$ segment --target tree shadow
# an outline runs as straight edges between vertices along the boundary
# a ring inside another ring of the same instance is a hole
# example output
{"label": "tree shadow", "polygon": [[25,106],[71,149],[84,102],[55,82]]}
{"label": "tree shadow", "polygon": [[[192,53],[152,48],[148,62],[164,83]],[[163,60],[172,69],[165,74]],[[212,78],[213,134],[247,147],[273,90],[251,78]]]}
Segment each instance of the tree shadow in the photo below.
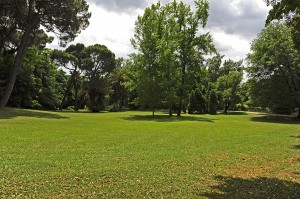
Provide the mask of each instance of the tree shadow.
{"label": "tree shadow", "polygon": [[296,138],[300,138],[300,135],[296,136],[292,136],[290,137]]}
{"label": "tree shadow", "polygon": [[60,111],[60,110],[56,112],[58,112],[72,114],[103,114],[110,113],[112,112],[105,111],[93,112],[86,110],[81,110],[77,111],[71,110],[64,110]]}
{"label": "tree shadow", "polygon": [[300,120],[299,120],[296,118],[288,116],[283,116],[279,115],[281,116],[269,115],[264,115],[266,116],[256,117],[251,118],[251,121],[256,122],[263,122],[270,123],[287,124],[298,124],[298,125],[300,124]]}
{"label": "tree shadow", "polygon": [[201,194],[203,196],[213,199],[226,199],[230,198],[243,199],[266,199],[264,198],[273,199],[282,199],[286,198],[293,199],[299,199],[300,193],[300,184],[295,182],[273,178],[269,178],[263,177],[246,179],[221,176],[215,176],[216,180],[221,182],[217,185],[212,185],[211,188],[213,189],[212,192]]}
{"label": "tree shadow", "polygon": [[131,115],[129,116],[121,118],[124,120],[135,121],[147,121],[164,122],[173,122],[190,121],[207,122],[214,122],[212,121],[216,119],[210,119],[202,117],[188,116],[180,116],[182,117],[163,115],[154,115],[156,116],[148,115]]}
{"label": "tree shadow", "polygon": [[[292,148],[295,149],[300,149],[300,145],[293,145]],[[300,134],[299,136],[292,136],[290,137],[296,138],[300,138]],[[300,163],[300,158],[298,160]]]}
{"label": "tree shadow", "polygon": [[292,148],[295,149],[300,149],[300,145],[293,145]]}
{"label": "tree shadow", "polygon": [[248,115],[248,113],[241,111],[231,111],[233,112],[229,111],[227,115]]}
{"label": "tree shadow", "polygon": [[19,109],[9,108],[5,108],[7,109],[0,110],[0,119],[11,119],[17,117],[31,117],[38,118],[55,119],[68,119],[68,117],[62,116],[58,114],[46,112],[40,111],[36,111],[24,109]]}

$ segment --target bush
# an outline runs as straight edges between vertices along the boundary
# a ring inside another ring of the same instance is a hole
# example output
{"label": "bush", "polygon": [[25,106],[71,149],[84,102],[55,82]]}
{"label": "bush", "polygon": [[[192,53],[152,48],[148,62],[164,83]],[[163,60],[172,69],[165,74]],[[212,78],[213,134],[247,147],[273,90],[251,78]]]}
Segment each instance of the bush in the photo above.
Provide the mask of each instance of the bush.
{"label": "bush", "polygon": [[290,115],[292,111],[293,110],[289,107],[272,107],[271,109],[272,113],[279,114],[283,114]]}
{"label": "bush", "polygon": [[38,109],[42,109],[42,105],[36,100],[32,100],[32,105],[31,105],[33,109],[40,110]]}
{"label": "bush", "polygon": [[114,103],[110,109],[108,110],[111,112],[116,112],[120,111],[118,103]]}
{"label": "bush", "polygon": [[205,113],[206,107],[206,100],[203,94],[200,90],[201,89],[196,88],[195,90],[191,92],[190,97],[188,109],[188,113],[191,114],[196,112],[201,114]]}

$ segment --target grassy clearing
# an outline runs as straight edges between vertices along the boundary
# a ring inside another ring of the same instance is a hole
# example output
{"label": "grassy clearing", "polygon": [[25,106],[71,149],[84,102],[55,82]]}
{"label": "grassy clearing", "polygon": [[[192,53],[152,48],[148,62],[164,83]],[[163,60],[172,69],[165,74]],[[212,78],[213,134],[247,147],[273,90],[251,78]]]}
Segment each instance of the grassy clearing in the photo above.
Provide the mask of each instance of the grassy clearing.
{"label": "grassy clearing", "polygon": [[23,198],[82,198],[87,197],[106,198],[237,198],[299,198],[300,194],[300,132],[300,122],[288,118],[262,115],[250,113],[237,113],[230,115],[184,115],[180,118],[167,116],[161,113],[153,118],[150,112],[129,112],[92,114],[88,113],[47,112],[11,109],[6,109],[0,113],[0,198],[18,197]]}

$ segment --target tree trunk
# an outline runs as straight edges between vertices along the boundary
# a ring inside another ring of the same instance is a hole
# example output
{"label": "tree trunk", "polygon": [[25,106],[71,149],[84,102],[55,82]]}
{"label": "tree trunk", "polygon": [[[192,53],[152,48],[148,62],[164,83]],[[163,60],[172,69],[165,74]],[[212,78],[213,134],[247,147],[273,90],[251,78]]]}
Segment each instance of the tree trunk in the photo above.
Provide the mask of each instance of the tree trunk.
{"label": "tree trunk", "polygon": [[300,102],[297,103],[298,107],[298,110],[297,119],[300,119]]}
{"label": "tree trunk", "polygon": [[297,90],[296,94],[295,92],[296,98],[296,103],[298,107],[298,110],[297,119],[300,119],[300,91]]}
{"label": "tree trunk", "polygon": [[228,114],[229,103],[230,102],[226,100],[225,105],[224,114]]}
{"label": "tree trunk", "polygon": [[122,88],[119,82],[119,90],[118,88],[119,92],[118,91],[119,95],[119,98],[118,96],[119,101],[118,99],[119,107],[118,108],[120,112],[122,110],[124,101],[123,93],[124,93]]}
{"label": "tree trunk", "polygon": [[184,62],[182,65],[182,69],[181,73],[182,71],[181,83],[179,93],[179,103],[177,112],[177,116],[180,117],[181,115],[182,106],[183,96],[183,89],[185,82],[185,73],[186,67]]}
{"label": "tree trunk", "polygon": [[79,90],[78,85],[78,80],[75,80],[74,85],[75,94],[74,98],[75,98],[74,110],[77,112],[79,108],[78,107],[78,88]]}
{"label": "tree trunk", "polygon": [[[298,110],[297,119],[300,119],[300,93],[299,82],[297,76],[297,74],[296,77],[294,76],[296,73],[292,70],[290,65],[288,64],[287,63],[287,67],[289,75],[291,79],[291,83],[290,88],[292,92],[294,95],[295,100],[297,105],[298,105]],[[289,81],[287,81],[288,86],[289,85]]]}
{"label": "tree trunk", "polygon": [[154,118],[154,113],[155,111],[153,107],[152,111],[152,115]]}
{"label": "tree trunk", "polygon": [[121,93],[121,99],[119,101],[119,111],[121,111],[123,109],[124,99],[123,95]]}
{"label": "tree trunk", "polygon": [[0,56],[3,52],[5,43],[4,39],[2,35],[3,33],[2,34],[0,30]]}
{"label": "tree trunk", "polygon": [[169,105],[169,112],[168,110],[169,116],[172,116],[173,112],[172,107],[172,105]]}
{"label": "tree trunk", "polygon": [[29,39],[30,35],[32,32],[34,27],[38,22],[38,18],[35,18],[33,22],[27,26],[24,33],[23,33],[20,45],[17,51],[17,53],[12,67],[11,70],[10,76],[3,95],[0,100],[0,108],[4,108],[6,105],[11,95],[12,91],[13,90],[16,78],[21,67],[27,50],[29,45]]}
{"label": "tree trunk", "polygon": [[224,114],[226,114],[227,116],[228,112],[228,108],[227,104],[225,105]]}
{"label": "tree trunk", "polygon": [[67,84],[67,87],[64,93],[64,95],[60,105],[60,108],[58,109],[62,110],[65,105],[65,102],[67,98],[67,96],[71,89],[73,80],[73,72]]}
{"label": "tree trunk", "polygon": [[177,116],[180,117],[181,115],[182,99],[183,97],[182,98],[182,93],[180,90],[179,103],[177,112]]}

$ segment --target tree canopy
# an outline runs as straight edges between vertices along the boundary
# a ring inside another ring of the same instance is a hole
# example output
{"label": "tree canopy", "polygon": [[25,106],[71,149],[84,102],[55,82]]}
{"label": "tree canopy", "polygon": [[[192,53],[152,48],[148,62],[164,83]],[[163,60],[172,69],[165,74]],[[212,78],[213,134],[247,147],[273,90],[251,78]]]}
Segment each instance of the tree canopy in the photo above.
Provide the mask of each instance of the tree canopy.
{"label": "tree canopy", "polygon": [[[207,1],[199,0],[194,2],[196,10],[192,11],[191,7],[186,5],[182,2],[174,1],[163,6],[159,3],[146,9],[143,16],[138,17],[135,28],[135,35],[132,41],[133,46],[140,52],[140,71],[139,75],[141,76],[139,84],[143,89],[138,89],[140,96],[140,100],[154,109],[159,102],[165,101],[169,109],[169,114],[172,115],[172,110],[175,105],[177,108],[177,115],[180,116],[184,101],[188,102],[188,92],[192,89],[191,78],[196,76],[200,70],[201,64],[204,55],[214,51],[214,47],[212,43],[212,39],[209,33],[198,35],[199,27],[205,27],[207,21],[209,5]],[[185,102],[185,107],[188,105]]]}
{"label": "tree canopy", "polygon": [[269,14],[266,21],[266,25],[270,24],[273,20],[282,20],[286,22],[291,28],[292,26],[292,38],[295,44],[296,50],[297,48],[299,52],[300,50],[300,1],[290,0],[265,0],[267,3],[267,5],[272,5],[273,7],[269,12]]}
{"label": "tree canopy", "polygon": [[0,19],[1,30],[5,33],[0,37],[1,44],[1,48],[5,47],[5,43],[10,41],[11,35],[15,33],[21,35],[20,40],[16,45],[17,49],[15,58],[11,68],[11,73],[4,93],[0,101],[0,107],[3,108],[7,102],[13,89],[16,77],[23,63],[24,57],[29,46],[31,45],[30,38],[35,32],[43,27],[46,31],[55,33],[61,41],[61,45],[63,46],[74,39],[82,29],[84,29],[89,25],[88,21],[91,15],[88,11],[88,6],[85,0],[67,0],[63,1],[57,0],[50,1],[36,0],[25,1],[17,0],[15,1],[4,1],[1,5],[3,8]]}
{"label": "tree canopy", "polygon": [[[252,80],[256,80],[252,83],[253,87],[252,92],[256,93],[254,95],[257,100],[262,100],[268,107],[276,109],[284,104],[284,108],[289,111],[294,108],[300,108],[300,89],[299,87],[300,73],[298,53],[292,40],[292,28],[278,22],[279,23],[274,23],[265,28],[251,44],[251,53],[249,53],[247,59],[249,63],[248,72]],[[287,99],[283,103],[279,103],[283,98]],[[292,99],[294,99],[292,103],[288,102]],[[259,91],[259,93],[255,92]],[[276,92],[281,91],[283,92]]]}

